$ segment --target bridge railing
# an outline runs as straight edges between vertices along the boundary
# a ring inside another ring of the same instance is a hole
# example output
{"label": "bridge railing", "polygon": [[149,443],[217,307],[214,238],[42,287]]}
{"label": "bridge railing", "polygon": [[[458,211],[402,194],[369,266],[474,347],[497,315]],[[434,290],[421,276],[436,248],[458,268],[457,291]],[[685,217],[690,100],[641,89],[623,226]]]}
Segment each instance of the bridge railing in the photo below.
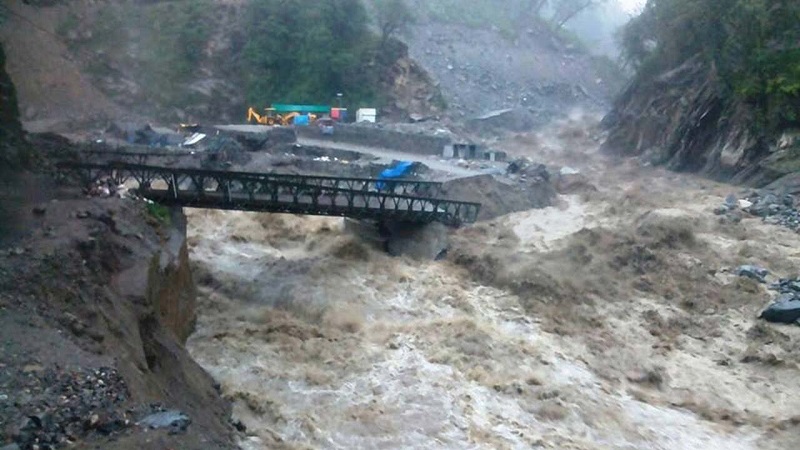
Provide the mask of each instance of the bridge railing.
{"label": "bridge railing", "polygon": [[412,180],[381,180],[377,179],[298,175],[268,174],[150,166],[118,162],[103,164],[65,162],[58,165],[61,169],[75,171],[81,174],[88,183],[107,177],[117,185],[136,181],[136,189],[142,196],[162,203],[196,207],[343,216],[359,218],[404,220],[424,222],[437,221],[456,226],[476,221],[481,204],[446,200],[437,197],[441,187],[441,183]]}

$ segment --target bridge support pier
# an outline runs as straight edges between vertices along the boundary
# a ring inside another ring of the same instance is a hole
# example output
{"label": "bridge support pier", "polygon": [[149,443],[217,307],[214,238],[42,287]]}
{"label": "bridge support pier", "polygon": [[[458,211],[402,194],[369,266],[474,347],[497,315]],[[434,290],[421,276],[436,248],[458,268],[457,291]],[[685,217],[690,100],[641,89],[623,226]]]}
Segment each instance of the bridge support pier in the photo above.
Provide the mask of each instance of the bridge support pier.
{"label": "bridge support pier", "polygon": [[449,245],[448,238],[448,231],[446,226],[438,222],[428,223],[420,223],[400,221],[385,221],[381,222],[346,219],[345,229],[360,238],[378,245],[393,256],[408,256],[415,259],[424,260],[433,260],[443,256]]}

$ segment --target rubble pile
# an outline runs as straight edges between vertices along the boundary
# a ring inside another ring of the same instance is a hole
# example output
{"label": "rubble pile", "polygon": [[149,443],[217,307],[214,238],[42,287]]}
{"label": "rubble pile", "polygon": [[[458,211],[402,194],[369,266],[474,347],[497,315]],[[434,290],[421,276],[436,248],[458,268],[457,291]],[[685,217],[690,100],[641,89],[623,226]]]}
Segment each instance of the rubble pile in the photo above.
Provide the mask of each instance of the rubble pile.
{"label": "rubble pile", "polygon": [[68,445],[92,433],[110,434],[123,430],[132,423],[122,405],[128,400],[129,392],[123,379],[115,369],[105,367],[68,371],[57,369],[45,369],[35,364],[19,368],[23,376],[9,377],[0,387],[4,401],[0,402],[0,421],[7,426],[7,434],[20,448],[52,448]]}
{"label": "rubble pile", "polygon": [[797,208],[795,197],[789,194],[780,197],[772,193],[755,191],[751,193],[743,199],[738,199],[733,193],[727,197],[724,204],[714,210],[715,215],[723,216],[728,220],[735,222],[741,221],[741,214],[745,213],[762,218],[766,223],[783,226],[795,231],[800,230],[800,212]]}
{"label": "rubble pile", "polygon": [[782,296],[791,296],[795,298],[800,298],[800,277],[798,278],[782,278],[777,282],[771,284],[769,288],[774,291],[778,292]]}

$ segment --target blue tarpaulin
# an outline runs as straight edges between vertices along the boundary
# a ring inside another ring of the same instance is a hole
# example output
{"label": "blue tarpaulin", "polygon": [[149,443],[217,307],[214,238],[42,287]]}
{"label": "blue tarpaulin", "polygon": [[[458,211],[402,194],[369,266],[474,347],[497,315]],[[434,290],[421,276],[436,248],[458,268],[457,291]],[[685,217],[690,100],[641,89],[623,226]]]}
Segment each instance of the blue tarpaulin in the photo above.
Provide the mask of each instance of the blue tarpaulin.
{"label": "blue tarpaulin", "polygon": [[[410,161],[401,161],[393,166],[383,170],[379,175],[379,179],[386,180],[400,178],[408,174],[412,169],[414,163]],[[376,185],[378,189],[385,189],[387,186],[387,184],[379,181]]]}
{"label": "blue tarpaulin", "polygon": [[307,115],[300,115],[294,117],[293,124],[296,125],[301,126],[305,126],[309,125],[310,121],[310,117]]}

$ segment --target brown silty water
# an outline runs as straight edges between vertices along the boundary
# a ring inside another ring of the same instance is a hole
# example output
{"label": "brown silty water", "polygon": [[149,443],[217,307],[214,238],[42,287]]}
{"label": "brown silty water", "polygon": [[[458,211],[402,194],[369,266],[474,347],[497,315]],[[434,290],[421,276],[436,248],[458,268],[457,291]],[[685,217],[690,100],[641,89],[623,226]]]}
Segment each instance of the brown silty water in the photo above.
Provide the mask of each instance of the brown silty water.
{"label": "brown silty water", "polygon": [[797,268],[799,239],[795,233],[746,218],[740,225],[720,224],[710,212],[733,188],[693,177],[640,167],[632,161],[608,161],[596,152],[595,118],[577,115],[540,133],[521,135],[499,143],[506,151],[551,164],[564,164],[580,170],[598,189],[562,197],[557,207],[511,214],[455,232],[447,260],[423,262],[389,256],[345,233],[340,219],[190,210],[190,245],[201,294],[197,330],[188,343],[192,355],[221,383],[224,395],[234,401],[234,415],[248,426],[241,448],[532,448],[718,449],[797,448],[800,442],[796,427],[800,406],[797,347],[800,329],[762,324],[754,317],[770,298],[764,286],[732,276],[726,269],[742,263],[763,264],[782,276]]}

